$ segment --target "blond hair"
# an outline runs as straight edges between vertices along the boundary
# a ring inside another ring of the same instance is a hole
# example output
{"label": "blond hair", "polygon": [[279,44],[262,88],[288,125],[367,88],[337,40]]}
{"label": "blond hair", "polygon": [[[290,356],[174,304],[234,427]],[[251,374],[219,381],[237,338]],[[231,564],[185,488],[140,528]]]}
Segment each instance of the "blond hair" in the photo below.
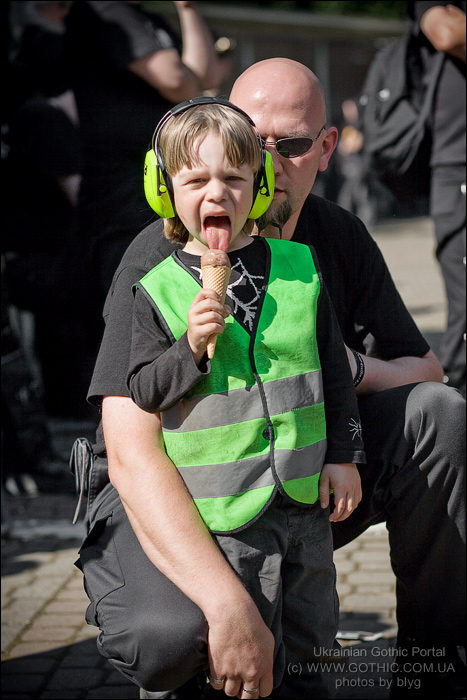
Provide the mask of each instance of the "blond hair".
{"label": "blond hair", "polygon": [[[170,118],[162,128],[158,140],[158,146],[164,158],[167,173],[171,178],[184,167],[190,168],[201,163],[198,150],[199,144],[210,131],[219,135],[224,147],[226,158],[234,168],[246,164],[250,167],[255,176],[259,171],[261,159],[260,142],[251,125],[245,117],[232,108],[217,104],[198,105]],[[179,217],[175,217],[164,220],[164,232],[166,237],[174,242],[187,243],[189,233]]]}

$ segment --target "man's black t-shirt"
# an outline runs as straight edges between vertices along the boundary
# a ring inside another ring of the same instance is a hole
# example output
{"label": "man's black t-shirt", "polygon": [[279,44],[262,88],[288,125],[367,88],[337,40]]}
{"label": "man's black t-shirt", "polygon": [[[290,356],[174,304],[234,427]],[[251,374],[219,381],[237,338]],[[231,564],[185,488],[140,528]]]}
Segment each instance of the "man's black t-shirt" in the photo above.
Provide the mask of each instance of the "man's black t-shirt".
{"label": "man's black t-shirt", "polygon": [[[379,249],[361,221],[336,205],[314,195],[309,195],[303,208],[292,240],[314,246],[324,280],[333,304],[344,340],[349,347],[387,360],[405,356],[421,357],[428,352],[429,347],[411,317],[398,293]],[[137,236],[126,252],[115,275],[104,309],[106,328],[88,395],[90,403],[99,404],[105,395],[129,397],[126,381],[129,364],[133,307],[133,285],[174,250],[181,247],[168,241],[163,234],[163,222],[159,220],[150,225]],[[105,449],[101,431],[98,432],[96,454],[105,454]]]}
{"label": "man's black t-shirt", "polygon": [[316,250],[322,273],[334,307],[345,343],[357,351],[386,360],[407,356],[422,357],[430,349],[405,306],[396,288],[380,250],[360,219],[334,204],[310,194],[300,215],[292,240],[314,246]]}

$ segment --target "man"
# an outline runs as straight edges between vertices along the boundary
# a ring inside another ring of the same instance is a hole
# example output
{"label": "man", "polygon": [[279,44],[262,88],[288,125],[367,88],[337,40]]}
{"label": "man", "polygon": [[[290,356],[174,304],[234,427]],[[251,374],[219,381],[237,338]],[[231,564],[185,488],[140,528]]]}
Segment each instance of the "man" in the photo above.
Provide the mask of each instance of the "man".
{"label": "man", "polygon": [[[336,240],[330,216],[326,241],[326,221],[316,221],[316,202],[306,198],[306,190],[318,170],[324,170],[338,138],[333,128],[321,135],[321,148],[311,150],[308,158],[288,159],[275,155],[276,192],[273,204],[260,222],[261,235],[281,237],[315,245],[347,346],[361,352],[366,347],[364,376],[357,388],[367,464],[361,471],[364,498],[358,509],[345,524],[334,524],[335,549],[352,540],[370,524],[386,520],[390,539],[392,563],[397,579],[397,610],[400,645],[411,651],[411,646],[441,646],[462,642],[464,633],[458,623],[464,620],[462,586],[449,594],[444,587],[447,575],[456,587],[464,578],[454,562],[447,568],[440,538],[441,530],[462,550],[463,518],[459,509],[458,531],[454,526],[453,512],[446,509],[447,500],[428,525],[440,504],[428,505],[440,495],[435,484],[448,466],[442,453],[428,446],[430,430],[437,432],[437,440],[443,440],[436,396],[446,396],[448,415],[461,417],[459,397],[434,383],[412,386],[414,382],[441,382],[440,366],[431,350],[422,351],[413,333],[400,329],[406,313],[393,307],[394,317],[389,316],[388,302],[392,295],[389,284],[375,268],[373,275],[360,259],[370,256],[370,249],[363,250],[363,234],[346,253],[359,267],[358,275],[347,280],[353,287],[360,282],[360,291],[346,302],[354,306],[351,311],[342,308],[343,297],[336,294],[339,282],[331,267],[349,244]],[[306,68],[279,59],[254,65],[239,78],[232,91],[231,99],[251,116],[266,142],[303,134],[315,136],[327,118],[315,105],[322,104],[319,84],[313,80]],[[429,582],[435,570],[444,582],[438,589]],[[462,470],[462,449],[450,466]],[[407,345],[396,350],[393,343],[402,341],[399,332],[406,337]],[[353,353],[348,354],[354,375],[356,371]],[[375,282],[380,286],[379,293],[371,288]],[[419,435],[408,436],[413,430],[421,430]],[[425,417],[416,419],[417,411]],[[372,317],[377,310],[380,318]]]}
{"label": "man", "polygon": [[213,37],[196,3],[189,0],[174,1],[180,25],[180,34],[162,16],[146,10],[142,2],[121,0],[91,0],[87,2],[73,3],[67,19],[66,56],[80,120],[80,133],[83,152],[83,168],[78,207],[80,233],[87,246],[92,273],[85,273],[90,265],[82,264],[85,286],[95,285],[92,303],[87,308],[88,320],[94,310],[93,319],[100,335],[100,312],[114,273],[125,250],[136,235],[149,222],[141,176],[148,141],[155,124],[175,103],[195,97],[204,90],[218,88],[225,75],[225,64],[219,60]]}
{"label": "man", "polygon": [[[335,205],[308,194],[318,171],[325,171],[338,139],[337,129],[327,128],[324,98],[318,79],[305,66],[287,59],[270,59],[250,67],[235,83],[230,100],[250,114],[271,151],[275,168],[276,186],[272,208],[258,224],[261,234],[313,243],[342,330],[358,394],[368,464],[361,469],[364,497],[357,510],[343,523],[334,523],[335,546],[342,546],[374,523],[386,520],[390,533],[393,564],[398,580],[398,616],[401,638],[412,637],[425,644],[459,643],[463,638],[463,473],[463,401],[458,393],[442,385],[442,368],[416,328],[395,289],[379,250],[360,221]],[[165,655],[185,656],[186,675],[175,671],[166,681],[176,688],[204,667],[200,647],[183,647],[178,625],[185,612],[197,631],[202,621],[206,625],[211,686],[219,680],[226,694],[246,699],[267,695],[275,684],[279,698],[309,697],[303,677],[284,671],[294,660],[294,638],[302,632],[298,628],[285,635],[284,657],[274,657],[272,639],[254,601],[230,569],[202,522],[179,476],[162,449],[158,417],[139,410],[128,397],[126,384],[132,307],[131,285],[173,250],[156,222],[140,234],[123,258],[105,307],[106,330],[88,399],[102,405],[105,448],[100,434],[95,450],[98,455],[107,450],[110,482],[90,505],[91,534],[79,554],[91,601],[87,620],[102,627],[100,650],[141,686],[151,691],[151,667],[162,652],[148,611],[158,607],[166,612]],[[179,597],[176,617],[172,616],[174,594],[165,587],[154,590],[156,568],[174,583]],[[135,535],[123,550],[122,533],[128,530],[120,498]],[[129,606],[132,624],[127,628],[120,618]],[[308,141],[275,144],[279,139],[303,137]],[[195,602],[200,616],[195,618],[187,601]],[[165,697],[144,690],[141,697]],[[138,557],[139,543],[149,560]],[[103,584],[102,570],[108,571],[109,583]],[[144,581],[135,589],[137,576]],[[278,151],[297,157],[284,158]],[[195,697],[192,687],[186,697]]]}
{"label": "man", "polygon": [[466,250],[466,204],[465,193],[466,171],[466,0],[450,1],[418,1],[408,3],[408,12],[419,47],[425,75],[429,75],[438,51],[444,52],[444,60],[432,108],[431,121],[432,147],[430,160],[431,172],[430,213],[434,222],[437,245],[436,253],[445,283],[448,307],[448,320],[440,351],[440,359],[450,385],[457,388],[466,396],[466,270],[465,266]]}

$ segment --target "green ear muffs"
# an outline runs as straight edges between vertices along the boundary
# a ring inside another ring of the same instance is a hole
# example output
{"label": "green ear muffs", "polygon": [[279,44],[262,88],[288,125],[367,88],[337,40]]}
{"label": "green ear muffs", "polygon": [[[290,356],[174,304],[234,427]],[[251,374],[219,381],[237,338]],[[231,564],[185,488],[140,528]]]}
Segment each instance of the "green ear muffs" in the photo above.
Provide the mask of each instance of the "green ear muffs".
{"label": "green ear muffs", "polygon": [[[170,177],[167,173],[163,156],[157,145],[158,136],[165,123],[174,115],[201,104],[220,104],[231,108],[243,115],[256,130],[254,123],[244,111],[227,101],[220,98],[202,96],[178,104],[165,115],[156,127],[149,150],[146,155],[144,169],[144,188],[146,199],[153,210],[162,218],[173,218],[176,214]],[[265,150],[261,141],[261,163],[259,171],[255,179],[253,205],[247,218],[256,219],[266,212],[272,201],[274,194],[274,167],[271,153]]]}

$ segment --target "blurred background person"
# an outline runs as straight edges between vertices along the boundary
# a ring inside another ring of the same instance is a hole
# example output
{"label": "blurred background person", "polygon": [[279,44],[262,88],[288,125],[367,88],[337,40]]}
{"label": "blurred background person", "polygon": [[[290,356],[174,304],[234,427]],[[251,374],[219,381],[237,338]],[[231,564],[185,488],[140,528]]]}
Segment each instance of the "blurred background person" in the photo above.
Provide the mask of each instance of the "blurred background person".
{"label": "blurred background person", "polygon": [[4,518],[4,506],[8,512],[6,494],[14,495],[25,494],[31,497],[37,496],[39,492],[35,476],[47,463],[51,456],[51,442],[47,424],[47,417],[40,383],[35,379],[30,363],[11,321],[9,296],[5,276],[5,264],[2,257],[1,266],[1,359],[2,371],[1,394],[1,474],[2,496],[2,537],[4,526],[8,527],[8,518]]}
{"label": "blurred background person", "polygon": [[10,19],[12,31],[13,44],[11,48],[11,56],[17,64],[21,64],[30,78],[30,82],[41,87],[46,95],[60,95],[69,90],[69,83],[63,54],[64,44],[65,18],[72,3],[65,1],[33,0],[24,2],[20,1],[10,2]]}
{"label": "blurred background person", "polygon": [[79,233],[89,246],[91,277],[95,282],[92,312],[100,318],[102,306],[114,272],[124,252],[137,233],[150,221],[153,215],[145,200],[142,177],[145,155],[156,124],[174,104],[194,97],[209,89],[216,90],[224,79],[229,63],[219,58],[213,37],[198,10],[196,2],[174,2],[180,22],[181,37],[161,15],[145,11],[139,2],[111,1],[74,2],[67,19],[67,58],[79,114],[83,155],[83,169],[79,200]]}
{"label": "blurred background person", "polygon": [[[69,2],[16,2],[3,4],[3,61],[7,87],[2,105],[2,305],[2,494],[39,496],[37,476],[57,476],[64,465],[54,451],[48,421],[51,414],[61,414],[66,398],[67,410],[77,407],[78,391],[69,402],[77,385],[78,367],[62,372],[64,362],[74,363],[78,358],[70,332],[71,305],[70,276],[63,272],[69,258],[68,251],[75,229],[73,223],[80,168],[79,144],[72,98],[63,69],[64,21]],[[62,392],[66,381],[70,391]]]}
{"label": "blurred background person", "polygon": [[376,220],[374,204],[370,201],[368,170],[368,164],[363,149],[364,136],[360,128],[358,107],[356,101],[351,98],[343,102],[341,107],[342,111],[339,143],[337,149],[338,162],[337,167],[341,182],[337,202],[342,207],[355,214],[364,221],[367,227],[372,225]]}
{"label": "blurred background person", "polygon": [[57,2],[9,2],[10,39],[7,60],[7,99],[2,116],[3,233],[2,248],[10,305],[10,314],[38,385],[42,385],[43,399],[49,416],[81,418],[89,415],[89,409],[83,401],[92,366],[89,335],[86,329],[87,288],[79,283],[81,245],[77,227],[77,200],[81,167],[81,152],[76,108],[64,66],[65,17],[71,3]]}
{"label": "blurred background person", "polygon": [[335,201],[342,207],[355,214],[369,227],[377,223],[378,219],[390,216],[392,212],[392,202],[390,193],[378,180],[371,176],[369,166],[369,158],[364,148],[364,135],[361,128],[361,119],[356,99],[347,99],[342,102],[341,109],[341,114],[336,121],[339,125],[340,137],[337,149],[336,172],[338,193]]}
{"label": "blurred background person", "polygon": [[465,79],[466,57],[466,0],[450,2],[417,1],[408,3],[408,13],[420,46],[425,78],[429,76],[434,57],[440,50],[446,54],[433,104],[431,116],[432,147],[430,164],[431,168],[430,213],[434,221],[437,248],[436,253],[445,283],[448,306],[448,320],[440,351],[440,358],[448,383],[457,388],[466,396],[466,349],[465,344],[466,322],[466,203],[465,199],[466,175],[466,92]]}

